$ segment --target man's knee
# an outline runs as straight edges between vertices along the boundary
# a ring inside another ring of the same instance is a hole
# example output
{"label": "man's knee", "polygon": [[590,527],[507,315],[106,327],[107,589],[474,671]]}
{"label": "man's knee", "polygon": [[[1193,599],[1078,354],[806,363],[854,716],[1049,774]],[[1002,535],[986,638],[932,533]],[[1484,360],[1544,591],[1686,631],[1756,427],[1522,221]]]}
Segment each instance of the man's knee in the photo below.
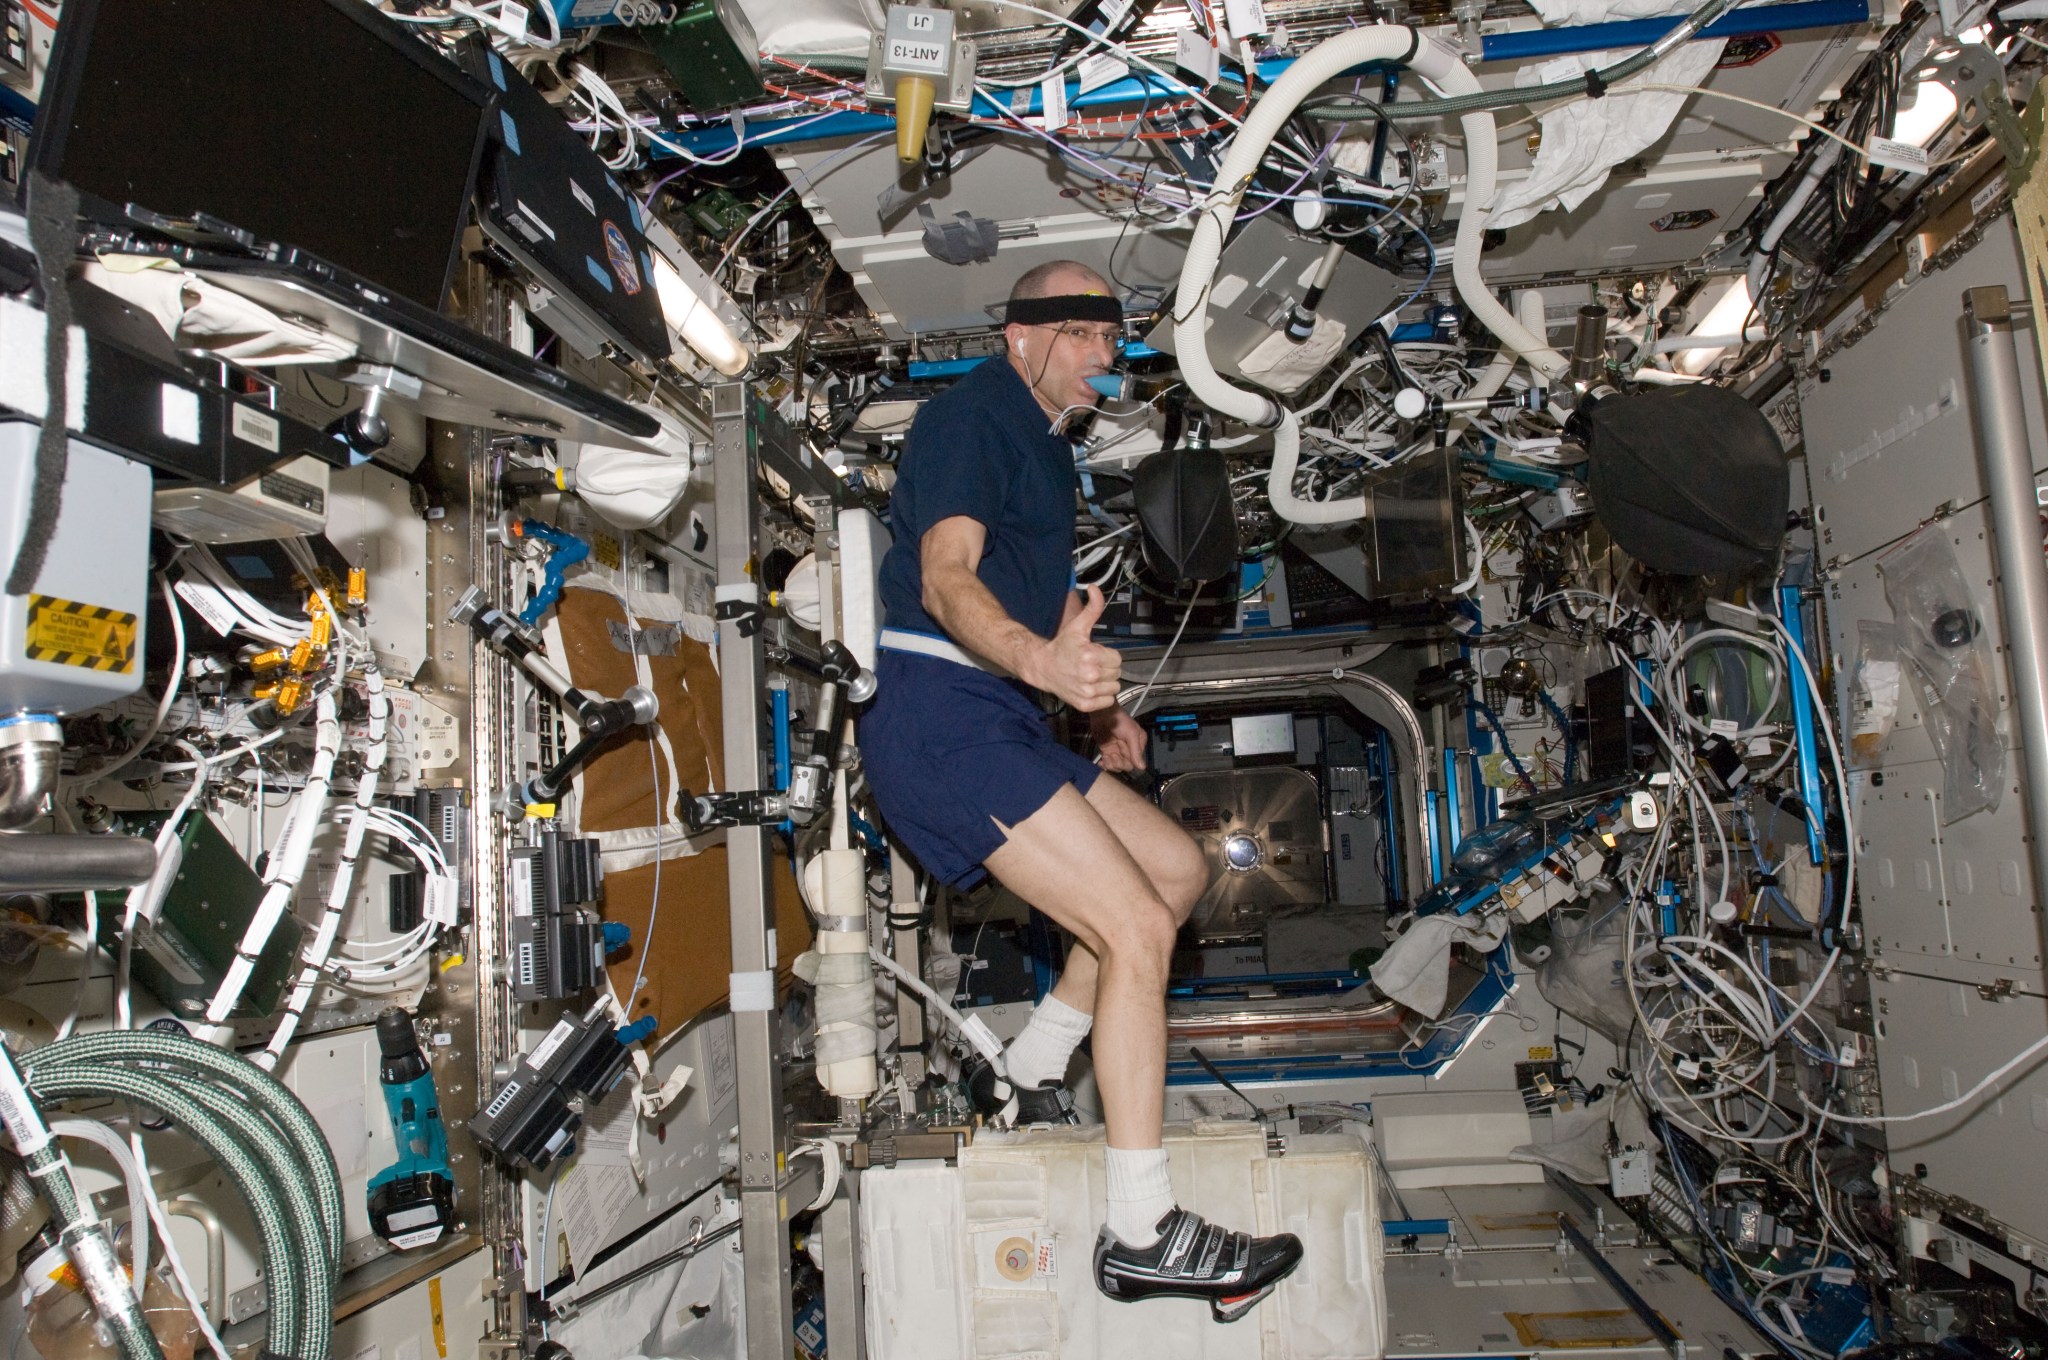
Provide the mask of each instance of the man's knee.
{"label": "man's knee", "polygon": [[1177,923],[1185,923],[1196,904],[1207,891],[1210,875],[1207,859],[1197,843],[1183,832],[1173,838],[1166,853],[1158,886],[1162,900],[1173,914]]}
{"label": "man's knee", "polygon": [[1103,931],[1104,941],[1112,957],[1122,955],[1133,961],[1164,969],[1170,961],[1181,919],[1167,903],[1153,898],[1124,904],[1113,924]]}

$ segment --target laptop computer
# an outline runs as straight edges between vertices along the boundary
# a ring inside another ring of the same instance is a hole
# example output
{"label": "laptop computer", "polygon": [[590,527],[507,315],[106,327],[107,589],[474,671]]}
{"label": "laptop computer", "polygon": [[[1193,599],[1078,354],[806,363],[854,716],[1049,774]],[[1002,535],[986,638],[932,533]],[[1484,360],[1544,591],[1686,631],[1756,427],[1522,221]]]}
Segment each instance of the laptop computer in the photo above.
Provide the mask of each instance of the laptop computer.
{"label": "laptop computer", "polygon": [[[477,196],[482,230],[556,295],[542,304],[541,319],[586,357],[593,357],[600,339],[637,358],[655,362],[671,354],[671,342],[653,282],[651,253],[643,232],[641,206],[555,108],[485,43],[471,42],[460,53],[462,68],[497,92],[497,118],[488,123],[488,147]],[[571,314],[558,319],[557,307]]]}
{"label": "laptop computer", "polygon": [[166,255],[238,292],[356,339],[366,362],[391,366],[420,382],[393,393],[440,419],[570,438],[650,437],[660,428],[650,416],[440,316],[468,212],[495,94],[431,51],[394,21],[360,0],[70,0],[52,57],[30,151],[31,166],[78,189],[92,250]]}

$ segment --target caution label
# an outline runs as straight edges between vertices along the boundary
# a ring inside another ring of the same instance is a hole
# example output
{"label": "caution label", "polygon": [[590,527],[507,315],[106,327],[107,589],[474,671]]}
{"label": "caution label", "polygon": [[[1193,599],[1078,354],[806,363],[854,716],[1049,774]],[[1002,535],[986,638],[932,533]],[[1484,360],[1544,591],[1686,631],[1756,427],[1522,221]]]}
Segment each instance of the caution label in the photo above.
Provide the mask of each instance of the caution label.
{"label": "caution label", "polygon": [[137,615],[103,607],[41,595],[31,595],[25,633],[25,657],[30,660],[126,674],[135,672],[136,664]]}

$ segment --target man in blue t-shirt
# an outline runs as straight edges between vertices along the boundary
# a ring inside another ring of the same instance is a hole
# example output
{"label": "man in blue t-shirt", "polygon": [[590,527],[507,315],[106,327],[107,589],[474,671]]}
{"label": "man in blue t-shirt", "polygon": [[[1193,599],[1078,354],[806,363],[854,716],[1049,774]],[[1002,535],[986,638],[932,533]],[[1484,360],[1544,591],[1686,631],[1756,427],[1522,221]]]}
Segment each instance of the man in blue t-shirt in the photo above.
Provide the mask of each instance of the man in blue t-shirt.
{"label": "man in blue t-shirt", "polygon": [[1150,803],[1053,739],[1033,691],[1043,691],[1088,715],[1102,770],[1137,771],[1145,765],[1145,731],[1118,706],[1120,655],[1090,639],[1104,602],[1099,588],[1072,589],[1077,478],[1065,422],[1098,400],[1089,379],[1108,373],[1122,338],[1122,309],[1105,282],[1085,265],[1063,261],[1037,266],[1017,281],[1006,310],[1006,355],[986,361],[925,407],[913,425],[892,498],[893,545],[881,566],[882,630],[877,699],[858,727],[867,779],[890,829],[938,878],[963,887],[990,875],[1066,929],[1077,941],[1061,979],[1005,1054],[1006,1077],[984,1062],[969,1065],[968,1085],[985,1112],[1002,1122],[1076,1122],[1062,1081],[1074,1049],[1095,1023],[1094,1065],[1105,1109],[1107,1221],[1094,1256],[1098,1286],[1127,1301],[1166,1293],[1208,1299],[1219,1320],[1239,1318],[1299,1262],[1301,1245],[1291,1234],[1259,1239],[1212,1226],[1175,1205],[1161,1138],[1166,1046],[1164,999],[1176,931],[1207,886],[1207,863],[1191,838]]}

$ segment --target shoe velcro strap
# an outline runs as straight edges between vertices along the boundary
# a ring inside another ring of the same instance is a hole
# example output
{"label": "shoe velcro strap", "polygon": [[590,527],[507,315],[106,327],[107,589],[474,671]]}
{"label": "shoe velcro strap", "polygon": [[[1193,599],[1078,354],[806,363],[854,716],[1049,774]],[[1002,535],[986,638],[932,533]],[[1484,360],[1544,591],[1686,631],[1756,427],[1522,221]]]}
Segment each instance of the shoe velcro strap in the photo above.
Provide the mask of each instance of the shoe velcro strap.
{"label": "shoe velcro strap", "polygon": [[1198,1238],[1207,1226],[1201,1218],[1195,1214],[1183,1212],[1174,1226],[1166,1251],[1162,1256],[1159,1271],[1162,1276],[1181,1276],[1189,1273],[1189,1266]]}

